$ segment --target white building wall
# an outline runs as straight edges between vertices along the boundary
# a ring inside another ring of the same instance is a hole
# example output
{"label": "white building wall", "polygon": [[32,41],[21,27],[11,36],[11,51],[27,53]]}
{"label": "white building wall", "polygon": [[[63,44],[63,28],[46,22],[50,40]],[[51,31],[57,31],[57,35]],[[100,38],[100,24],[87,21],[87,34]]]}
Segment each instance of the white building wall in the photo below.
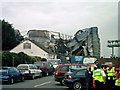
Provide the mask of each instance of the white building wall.
{"label": "white building wall", "polygon": [[[16,53],[23,52],[30,56],[38,56],[42,58],[50,58],[48,53],[41,49],[33,43],[31,41],[27,40],[23,42],[9,52],[13,52]],[[31,49],[24,49],[23,47],[24,43],[31,43]]]}

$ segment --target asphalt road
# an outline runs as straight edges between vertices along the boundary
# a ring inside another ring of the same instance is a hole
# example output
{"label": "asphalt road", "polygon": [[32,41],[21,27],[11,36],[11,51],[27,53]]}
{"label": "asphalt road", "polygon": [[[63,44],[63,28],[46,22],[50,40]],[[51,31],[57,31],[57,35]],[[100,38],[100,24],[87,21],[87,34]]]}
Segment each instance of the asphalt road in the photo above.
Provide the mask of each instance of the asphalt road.
{"label": "asphalt road", "polygon": [[69,87],[63,86],[58,82],[54,81],[54,75],[50,75],[52,76],[46,76],[39,78],[33,79],[35,80],[30,80],[28,79],[23,82],[17,82],[13,84],[3,84],[2,86],[3,90],[6,88],[56,88],[54,89],[59,88],[63,88],[67,89]]}

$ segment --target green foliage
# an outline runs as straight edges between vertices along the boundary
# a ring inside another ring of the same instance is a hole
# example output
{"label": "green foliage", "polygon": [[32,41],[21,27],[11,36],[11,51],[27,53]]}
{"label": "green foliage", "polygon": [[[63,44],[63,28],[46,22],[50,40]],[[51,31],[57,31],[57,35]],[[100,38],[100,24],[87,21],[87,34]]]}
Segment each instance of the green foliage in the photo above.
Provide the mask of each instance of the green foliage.
{"label": "green foliage", "polygon": [[[20,64],[31,64],[35,62],[36,61],[40,61],[41,58],[39,57],[33,57],[29,56],[26,54],[22,52],[18,53],[19,54],[8,52],[10,51],[5,51],[3,52],[2,53],[2,66],[13,66],[13,59],[14,59],[14,65],[15,67]],[[14,57],[14,58],[13,58],[13,57]]]}
{"label": "green foliage", "polygon": [[10,50],[15,47],[15,46],[19,44],[19,42],[16,37],[14,30],[14,29],[11,24],[10,24],[4,20],[1,21],[0,19],[0,23],[2,23],[2,50]]}

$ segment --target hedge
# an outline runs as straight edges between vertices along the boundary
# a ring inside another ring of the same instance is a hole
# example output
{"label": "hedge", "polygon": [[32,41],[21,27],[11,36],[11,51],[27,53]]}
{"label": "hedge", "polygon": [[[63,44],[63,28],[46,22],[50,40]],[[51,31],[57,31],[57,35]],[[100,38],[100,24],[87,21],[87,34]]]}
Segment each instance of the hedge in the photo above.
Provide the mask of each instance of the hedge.
{"label": "hedge", "polygon": [[26,54],[22,52],[21,52],[17,54],[18,53],[14,53],[7,51],[3,51],[2,54],[2,66],[13,66],[13,58],[14,60],[14,66],[16,67],[20,64],[32,64],[37,61],[41,61],[41,57],[36,57],[38,56],[33,57],[29,56]]}

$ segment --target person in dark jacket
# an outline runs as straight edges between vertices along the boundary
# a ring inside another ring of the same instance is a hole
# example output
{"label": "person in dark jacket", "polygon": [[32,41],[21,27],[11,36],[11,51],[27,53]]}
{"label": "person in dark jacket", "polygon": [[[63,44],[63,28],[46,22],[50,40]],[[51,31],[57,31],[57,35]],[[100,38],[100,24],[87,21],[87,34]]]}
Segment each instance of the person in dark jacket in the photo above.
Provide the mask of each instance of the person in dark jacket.
{"label": "person in dark jacket", "polygon": [[93,80],[92,75],[93,73],[91,71],[91,67],[89,66],[88,65],[87,70],[85,73],[86,79],[86,90],[90,89],[91,88],[93,84]]}

